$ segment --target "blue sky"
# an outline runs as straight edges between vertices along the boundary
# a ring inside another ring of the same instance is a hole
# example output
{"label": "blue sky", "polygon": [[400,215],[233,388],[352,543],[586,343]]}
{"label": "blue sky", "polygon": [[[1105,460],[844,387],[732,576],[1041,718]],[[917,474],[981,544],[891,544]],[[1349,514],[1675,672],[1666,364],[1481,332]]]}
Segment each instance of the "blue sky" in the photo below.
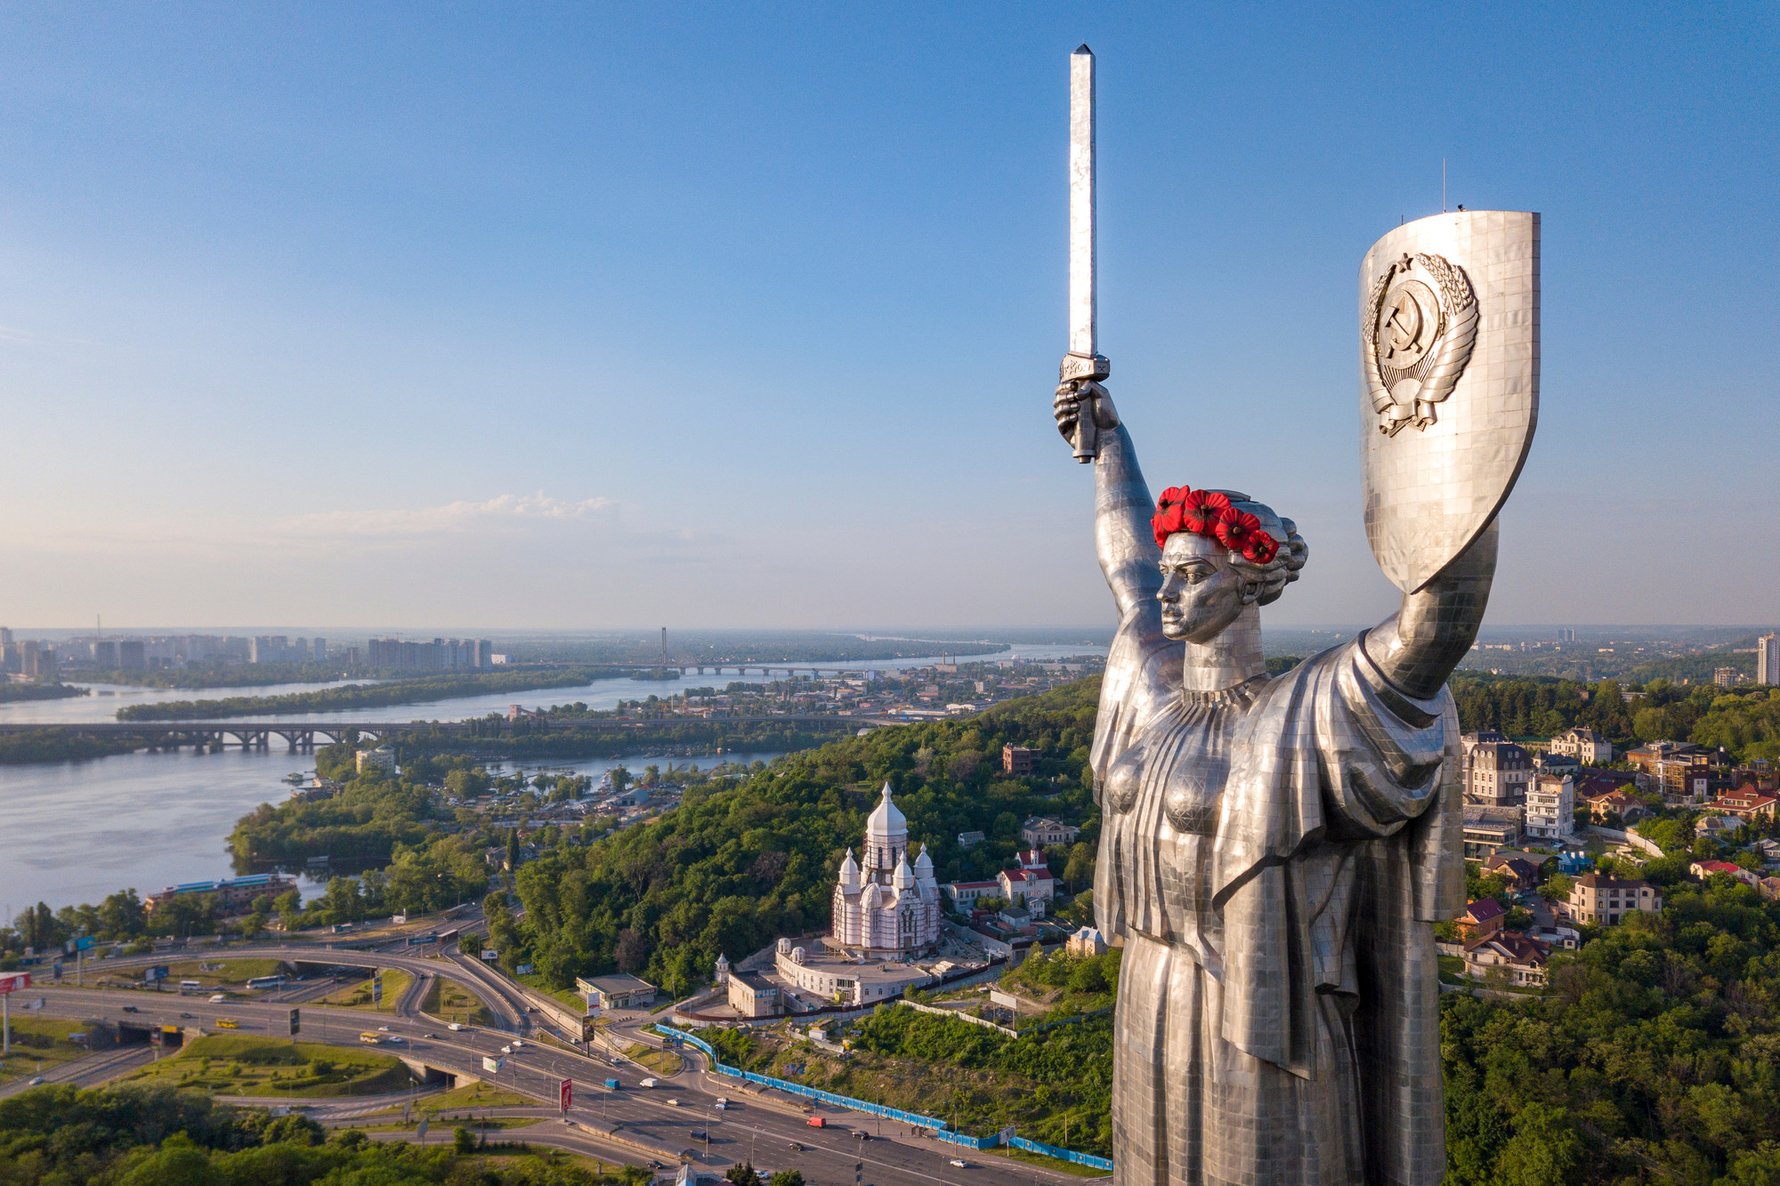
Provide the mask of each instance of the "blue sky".
{"label": "blue sky", "polygon": [[1102,343],[1151,483],[1241,487],[1299,520],[1311,563],[1268,620],[1289,625],[1373,621],[1394,603],[1360,528],[1354,286],[1360,255],[1397,221],[1439,211],[1444,157],[1449,203],[1543,212],[1543,399],[1539,437],[1508,513],[1492,624],[1780,620],[1777,82],[1780,24],[1771,5],[1384,6],[158,5],[12,4],[0,10],[0,389],[5,408],[0,620],[15,626],[302,623],[571,628],[1099,623],[1111,612],[1089,550],[1090,484],[1048,422],[1063,333],[1067,53],[1085,39],[1100,59]]}

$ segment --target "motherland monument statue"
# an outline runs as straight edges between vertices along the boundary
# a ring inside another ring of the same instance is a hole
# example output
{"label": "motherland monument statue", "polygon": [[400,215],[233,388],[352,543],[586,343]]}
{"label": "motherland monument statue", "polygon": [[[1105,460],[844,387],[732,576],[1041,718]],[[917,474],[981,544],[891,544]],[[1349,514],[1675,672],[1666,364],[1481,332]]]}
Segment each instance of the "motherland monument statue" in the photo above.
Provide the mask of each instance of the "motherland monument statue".
{"label": "motherland monument statue", "polygon": [[1458,211],[1411,221],[1380,238],[1362,260],[1358,293],[1364,519],[1374,557],[1403,595],[1397,610],[1370,630],[1269,679],[1262,658],[1259,612],[1301,577],[1309,551],[1293,520],[1207,473],[1152,495],[1105,382],[1110,369],[1095,339],[1093,57],[1085,45],[1072,56],[1070,339],[1052,409],[1059,429],[1095,475],[1095,549],[1119,616],[1101,693],[1091,760],[1102,821],[1093,900],[1101,932],[1124,948],[1114,1023],[1113,1155],[1119,1186],[1437,1186],[1446,1170],[1433,924],[1463,909],[1458,723],[1446,680],[1478,633],[1497,561],[1496,521],[1530,446],[1537,408],[1539,219],[1535,213]]}

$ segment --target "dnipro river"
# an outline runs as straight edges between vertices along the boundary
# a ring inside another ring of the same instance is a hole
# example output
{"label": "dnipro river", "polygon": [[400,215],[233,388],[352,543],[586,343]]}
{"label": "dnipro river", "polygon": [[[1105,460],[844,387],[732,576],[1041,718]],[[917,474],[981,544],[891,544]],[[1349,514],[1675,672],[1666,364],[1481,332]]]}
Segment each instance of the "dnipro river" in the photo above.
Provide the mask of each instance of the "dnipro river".
{"label": "dnipro river", "polygon": [[[42,900],[54,907],[98,901],[109,893],[132,886],[145,896],[170,884],[232,875],[225,841],[235,822],[262,802],[279,802],[290,794],[283,776],[313,770],[312,756],[287,752],[275,737],[269,751],[137,753],[79,762],[0,766],[0,919],[8,923],[26,906]],[[516,702],[530,708],[578,702],[603,710],[623,701],[703,686],[723,687],[735,682],[759,684],[781,676],[690,675],[680,681],[658,682],[605,678],[580,687],[478,696],[383,708],[284,714],[305,719],[347,721],[459,720],[499,712]],[[106,695],[0,705],[0,722],[63,723],[110,720],[123,704],[305,691],[335,685],[295,684],[268,688],[178,689],[102,688]],[[653,762],[664,765],[670,760],[640,754],[610,759],[542,762],[525,768],[598,775],[621,763],[636,771]],[[979,660],[1048,660],[1099,652],[1081,646],[1020,645]],[[710,766],[725,761],[771,760],[773,754],[723,753],[671,759],[676,765]],[[843,665],[850,668],[900,669],[934,662],[926,657]]]}

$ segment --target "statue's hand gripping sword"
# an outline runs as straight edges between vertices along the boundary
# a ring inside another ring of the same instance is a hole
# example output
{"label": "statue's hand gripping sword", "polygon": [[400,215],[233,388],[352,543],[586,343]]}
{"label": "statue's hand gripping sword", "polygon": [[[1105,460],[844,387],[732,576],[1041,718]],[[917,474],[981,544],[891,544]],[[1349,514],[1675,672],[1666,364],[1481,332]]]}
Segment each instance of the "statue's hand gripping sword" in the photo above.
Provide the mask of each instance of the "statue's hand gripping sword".
{"label": "statue's hand gripping sword", "polygon": [[[1085,43],[1071,54],[1070,154],[1069,159],[1069,348],[1060,368],[1060,382],[1076,382],[1079,389],[1109,377],[1110,362],[1097,352],[1095,189],[1095,58]],[[1097,451],[1094,397],[1086,394],[1078,404],[1073,453],[1080,463],[1093,462]]]}

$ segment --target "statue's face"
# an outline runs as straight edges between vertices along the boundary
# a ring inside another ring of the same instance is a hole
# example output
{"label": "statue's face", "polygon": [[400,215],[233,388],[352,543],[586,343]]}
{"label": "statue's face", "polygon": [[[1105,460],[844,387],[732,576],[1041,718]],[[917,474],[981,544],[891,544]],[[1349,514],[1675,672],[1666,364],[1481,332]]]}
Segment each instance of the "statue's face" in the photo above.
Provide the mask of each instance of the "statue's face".
{"label": "statue's face", "polygon": [[1210,640],[1235,621],[1247,603],[1245,583],[1228,561],[1228,550],[1212,538],[1188,532],[1178,532],[1167,538],[1160,565],[1163,581],[1159,594],[1164,636],[1174,641],[1203,642]]}

